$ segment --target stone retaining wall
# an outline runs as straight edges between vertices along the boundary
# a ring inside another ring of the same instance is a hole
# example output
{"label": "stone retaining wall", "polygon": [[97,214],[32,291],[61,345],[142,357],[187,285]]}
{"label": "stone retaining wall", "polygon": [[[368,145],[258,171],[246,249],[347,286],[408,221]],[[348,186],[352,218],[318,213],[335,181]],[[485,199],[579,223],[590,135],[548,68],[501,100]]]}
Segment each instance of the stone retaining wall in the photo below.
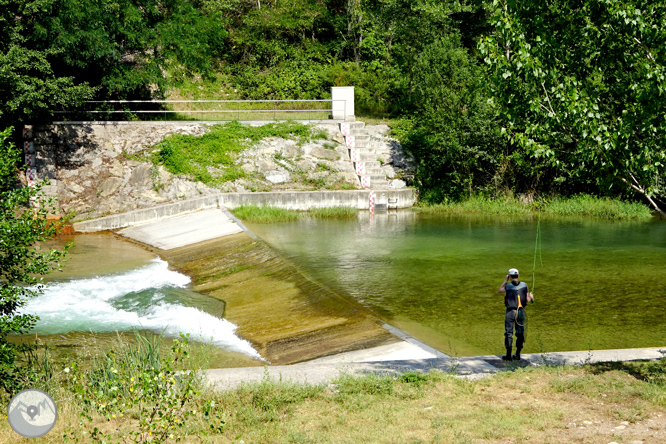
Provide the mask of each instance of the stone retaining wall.
{"label": "stone retaining wall", "polygon": [[[295,210],[304,210],[316,208],[345,207],[369,210],[369,195],[371,190],[327,191],[264,193],[226,193],[219,196],[220,204],[231,209],[244,205],[272,206],[280,208]],[[375,209],[379,210],[391,208],[404,208],[412,206],[415,201],[414,189],[408,188],[397,190],[376,190]]]}
{"label": "stone retaining wall", "polygon": [[[36,180],[49,179],[51,184],[45,188],[47,195],[57,197],[59,213],[72,216],[76,219],[95,218],[225,193],[248,195],[243,201],[262,204],[265,192],[309,191],[315,188],[360,189],[360,184],[338,126],[334,121],[316,123],[322,138],[305,143],[275,137],[263,139],[239,154],[236,164],[246,172],[246,177],[223,183],[217,189],[170,173],[161,166],[154,165],[147,157],[155,145],[171,134],[202,135],[216,122],[78,122],[26,127],[34,153],[31,157],[35,163]],[[385,166],[390,177],[412,167],[400,150],[396,150],[392,163]],[[312,194],[316,206],[340,201],[325,194]],[[389,127],[377,126],[378,140],[387,145],[397,145],[386,136]],[[305,208],[304,198],[300,197],[301,204],[294,204],[295,199],[288,199],[289,208]],[[228,197],[230,206],[240,197]],[[23,177],[24,185],[29,182]],[[354,203],[354,207],[364,204]]]}
{"label": "stone retaining wall", "polygon": [[[183,198],[192,198],[217,192],[202,185],[175,178],[164,169],[131,158],[173,133],[196,135],[206,133],[208,124],[202,123],[189,123],[166,125],[162,123],[151,124],[143,122],[139,124],[58,124],[33,127],[32,132],[37,180],[48,179],[51,184],[44,189],[49,196],[57,196],[60,209],[65,213],[72,212],[82,216],[96,216],[149,207]],[[165,184],[161,189],[158,184]]]}

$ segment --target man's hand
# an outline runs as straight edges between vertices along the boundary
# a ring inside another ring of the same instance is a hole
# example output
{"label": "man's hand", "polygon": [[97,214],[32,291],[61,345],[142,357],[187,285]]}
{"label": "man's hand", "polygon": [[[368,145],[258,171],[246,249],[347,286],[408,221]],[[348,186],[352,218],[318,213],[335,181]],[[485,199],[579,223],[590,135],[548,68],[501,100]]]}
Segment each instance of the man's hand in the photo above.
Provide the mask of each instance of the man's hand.
{"label": "man's hand", "polygon": [[504,281],[501,285],[499,289],[498,288],[498,293],[505,293],[505,286],[508,282],[510,279],[510,275],[507,274]]}

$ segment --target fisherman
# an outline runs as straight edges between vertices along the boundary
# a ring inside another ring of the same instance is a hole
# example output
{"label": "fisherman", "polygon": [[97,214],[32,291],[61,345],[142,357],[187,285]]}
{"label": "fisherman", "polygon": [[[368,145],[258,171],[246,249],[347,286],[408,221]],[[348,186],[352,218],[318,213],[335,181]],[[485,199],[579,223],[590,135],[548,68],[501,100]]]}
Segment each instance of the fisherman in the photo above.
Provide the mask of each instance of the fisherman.
{"label": "fisherman", "polygon": [[[501,293],[505,293],[505,304],[506,308],[505,321],[505,341],[506,355],[501,358],[508,361],[515,360],[520,360],[520,353],[523,347],[525,340],[525,329],[527,318],[524,309],[528,303],[533,300],[533,294],[529,292],[528,288],[526,283],[519,280],[519,272],[516,268],[511,268],[497,292]],[[512,356],[512,348],[514,328],[515,323],[516,343],[516,354]]]}

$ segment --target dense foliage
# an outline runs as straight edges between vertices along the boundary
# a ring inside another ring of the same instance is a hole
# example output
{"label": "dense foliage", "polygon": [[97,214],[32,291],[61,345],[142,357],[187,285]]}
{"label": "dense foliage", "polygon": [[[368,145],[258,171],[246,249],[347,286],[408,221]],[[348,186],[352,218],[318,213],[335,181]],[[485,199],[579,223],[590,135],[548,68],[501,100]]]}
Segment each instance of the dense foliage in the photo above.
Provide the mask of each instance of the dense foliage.
{"label": "dense foliage", "polygon": [[664,112],[658,100],[664,89],[664,5],[653,0],[528,2],[469,0],[186,0],[0,0],[0,128],[48,118],[50,109],[74,109],[85,100],[170,98],[185,99],[327,99],[331,86],[355,86],[357,116],[398,118],[394,133],[417,158],[416,184],[423,199],[435,202],[458,200],[472,194],[576,195],[581,192],[627,198],[638,195],[657,206],[664,195]]}
{"label": "dense foliage", "polygon": [[226,34],[218,13],[205,13],[196,7],[198,3],[185,0],[0,0],[0,128],[48,118],[51,111],[75,108],[85,100],[134,99],[159,97],[166,90],[167,82],[164,72],[168,69],[177,76],[192,71],[204,73],[210,70],[212,58]]}
{"label": "dense foliage", "polygon": [[427,201],[442,201],[450,198],[458,199],[492,183],[493,175],[501,158],[502,143],[498,143],[492,110],[489,106],[483,70],[460,44],[456,35],[450,35],[439,39],[424,48],[414,62],[412,72],[414,106],[410,117],[396,133],[400,135],[404,146],[415,155],[417,162],[417,184],[422,190],[422,198]]}
{"label": "dense foliage", "polygon": [[[27,333],[35,324],[38,318],[33,315],[23,313],[21,309],[30,297],[34,297],[40,292],[39,276],[48,273],[57,266],[64,253],[56,250],[45,251],[35,247],[36,243],[47,239],[55,234],[56,227],[48,222],[46,217],[49,209],[41,197],[40,186],[17,188],[15,166],[20,152],[9,141],[11,129],[0,132],[0,387],[12,394],[30,380],[30,369],[21,367],[15,365],[22,352],[30,348],[7,340],[9,335]],[[29,206],[30,201],[36,199],[41,204],[37,208]]]}
{"label": "dense foliage", "polygon": [[666,87],[666,5],[660,1],[647,0],[623,1],[614,0],[559,1],[535,2],[496,1],[492,19],[496,32],[488,36],[481,47],[492,70],[493,95],[511,140],[536,158],[543,158],[566,171],[560,181],[593,181],[602,193],[615,189],[641,193],[657,210],[659,199],[666,199],[666,108],[662,102]]}

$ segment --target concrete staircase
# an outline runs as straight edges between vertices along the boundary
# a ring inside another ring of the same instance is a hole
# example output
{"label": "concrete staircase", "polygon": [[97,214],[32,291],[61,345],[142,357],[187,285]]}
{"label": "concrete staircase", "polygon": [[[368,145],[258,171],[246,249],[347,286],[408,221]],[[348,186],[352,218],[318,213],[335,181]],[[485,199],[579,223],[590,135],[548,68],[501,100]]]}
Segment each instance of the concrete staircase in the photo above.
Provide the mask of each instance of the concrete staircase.
{"label": "concrete staircase", "polygon": [[350,158],[353,163],[358,176],[360,185],[364,188],[376,190],[384,190],[389,188],[389,182],[385,173],[382,169],[382,162],[386,163],[391,157],[389,150],[382,150],[377,143],[373,141],[371,136],[365,129],[365,122],[346,122],[340,124],[340,130],[345,138]]}

